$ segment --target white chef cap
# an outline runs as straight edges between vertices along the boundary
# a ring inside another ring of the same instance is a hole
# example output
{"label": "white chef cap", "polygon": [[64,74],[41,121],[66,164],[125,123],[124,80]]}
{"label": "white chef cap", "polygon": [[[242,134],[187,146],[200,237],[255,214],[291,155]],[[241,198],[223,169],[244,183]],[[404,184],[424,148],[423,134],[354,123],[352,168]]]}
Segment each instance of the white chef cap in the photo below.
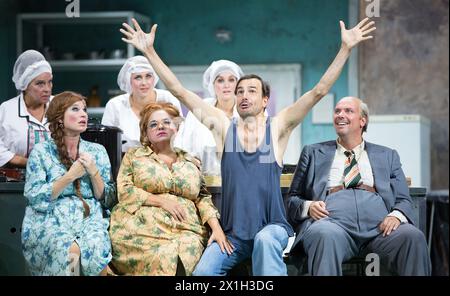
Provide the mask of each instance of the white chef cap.
{"label": "white chef cap", "polygon": [[20,91],[26,90],[27,86],[32,80],[38,76],[43,73],[52,73],[52,69],[49,63],[46,61],[44,56],[39,52],[35,50],[27,50],[20,55],[17,59],[14,65],[13,72],[12,80],[15,84],[16,89]]}
{"label": "white chef cap", "polygon": [[228,71],[230,72],[239,80],[242,75],[243,77],[243,72],[239,66],[235,63],[231,61],[227,60],[219,60],[213,62],[207,69],[204,73],[203,78],[203,85],[204,89],[208,90],[211,97],[216,97],[214,89],[214,82],[217,77],[222,73]]}
{"label": "white chef cap", "polygon": [[152,67],[144,56],[138,55],[128,59],[122,67],[118,75],[117,81],[119,88],[129,94],[131,94],[132,90],[131,85],[131,74],[134,73],[147,72],[147,71],[151,72],[154,77],[154,83],[153,87],[158,83],[159,78]]}

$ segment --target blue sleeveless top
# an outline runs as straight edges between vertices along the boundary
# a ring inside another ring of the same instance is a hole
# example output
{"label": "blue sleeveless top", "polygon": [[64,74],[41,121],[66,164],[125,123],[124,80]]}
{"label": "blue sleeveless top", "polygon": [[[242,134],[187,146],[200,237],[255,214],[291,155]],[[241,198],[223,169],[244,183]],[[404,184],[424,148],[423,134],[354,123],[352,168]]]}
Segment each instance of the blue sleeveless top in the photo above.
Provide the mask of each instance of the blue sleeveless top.
{"label": "blue sleeveless top", "polygon": [[237,119],[234,118],[227,132],[221,163],[222,185],[221,216],[221,224],[225,233],[242,240],[253,240],[256,234],[264,227],[269,224],[276,224],[286,229],[289,236],[293,237],[294,233],[286,218],[286,214],[280,187],[280,178],[282,169],[276,161],[273,150],[273,144],[271,140],[270,118],[267,118],[265,136],[261,144],[254,153],[247,153],[240,143],[237,133]]}

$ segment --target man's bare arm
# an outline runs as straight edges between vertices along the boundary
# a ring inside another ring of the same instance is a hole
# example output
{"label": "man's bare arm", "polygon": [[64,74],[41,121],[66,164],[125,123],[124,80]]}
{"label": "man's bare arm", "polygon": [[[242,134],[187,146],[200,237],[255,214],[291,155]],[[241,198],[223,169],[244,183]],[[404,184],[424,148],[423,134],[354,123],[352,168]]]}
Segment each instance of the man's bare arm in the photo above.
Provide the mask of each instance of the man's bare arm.
{"label": "man's bare arm", "polygon": [[328,93],[331,88],[339,77],[346,62],[351,53],[351,49],[361,42],[373,38],[372,36],[366,36],[376,29],[372,20],[370,23],[368,18],[366,18],[353,28],[349,30],[346,29],[344,23],[340,21],[341,31],[341,36],[342,42],[340,50],[334,60],[320,80],[313,89],[307,92],[303,95],[292,105],[282,110],[277,116],[279,137],[289,136],[292,131],[303,119],[306,115],[319,100]]}
{"label": "man's bare arm", "polygon": [[144,33],[135,19],[132,19],[135,29],[123,22],[124,29],[119,30],[127,37],[121,39],[125,42],[131,44],[144,53],[152,66],[169,91],[176,97],[206,126],[212,131],[215,137],[224,138],[229,125],[229,120],[222,111],[206,103],[196,94],[186,89],[177,78],[174,74],[161,59],[154,48],[154,43],[157,25],[152,26],[150,33]]}

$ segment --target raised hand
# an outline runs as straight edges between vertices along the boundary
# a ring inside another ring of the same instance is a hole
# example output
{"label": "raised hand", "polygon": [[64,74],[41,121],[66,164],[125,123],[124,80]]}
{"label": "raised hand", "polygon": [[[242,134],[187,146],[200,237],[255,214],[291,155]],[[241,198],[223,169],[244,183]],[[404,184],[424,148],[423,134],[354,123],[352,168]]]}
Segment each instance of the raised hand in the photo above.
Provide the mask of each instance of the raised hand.
{"label": "raised hand", "polygon": [[362,41],[368,40],[373,38],[373,36],[366,36],[377,28],[372,26],[376,23],[373,21],[368,22],[370,18],[366,18],[353,28],[348,30],[347,30],[343,21],[340,21],[341,33],[342,46],[344,46],[350,49],[352,48]]}
{"label": "raised hand", "polygon": [[153,48],[157,24],[153,25],[151,29],[150,33],[146,33],[142,30],[137,21],[133,17],[132,21],[134,28],[126,23],[121,24],[124,28],[120,28],[120,32],[124,34],[126,38],[121,38],[125,42],[131,44],[140,51],[144,52],[149,49]]}

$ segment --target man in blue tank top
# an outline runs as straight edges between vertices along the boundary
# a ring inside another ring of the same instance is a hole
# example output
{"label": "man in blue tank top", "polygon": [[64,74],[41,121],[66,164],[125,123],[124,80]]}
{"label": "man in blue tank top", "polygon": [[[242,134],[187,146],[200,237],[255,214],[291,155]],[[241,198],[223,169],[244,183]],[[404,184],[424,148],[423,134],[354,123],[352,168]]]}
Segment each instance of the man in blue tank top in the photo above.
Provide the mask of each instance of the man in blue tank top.
{"label": "man in blue tank top", "polygon": [[264,111],[268,104],[270,93],[269,87],[257,75],[242,76],[236,87],[238,119],[231,120],[220,110],[206,103],[196,94],[186,89],[158,56],[153,46],[157,25],[153,26],[150,33],[145,34],[134,19],[134,29],[126,23],[121,31],[125,36],[124,41],[133,45],[143,52],[169,91],[175,96],[206,126],[212,131],[217,145],[217,151],[222,161],[222,192],[221,225],[228,239],[217,244],[215,237],[210,237],[210,242],[195,270],[193,275],[225,275],[237,264],[251,257],[253,275],[287,275],[287,270],[282,257],[283,251],[287,245],[288,237],[294,234],[287,221],[280,188],[280,179],[283,157],[291,133],[300,123],[312,107],[328,92],[339,76],[350,54],[352,48],[362,41],[373,38],[367,35],[375,30],[374,23],[365,19],[352,29],[347,30],[341,20],[341,47],[333,62],[315,87],[303,95],[292,105],[284,109],[273,118],[266,117]]}

